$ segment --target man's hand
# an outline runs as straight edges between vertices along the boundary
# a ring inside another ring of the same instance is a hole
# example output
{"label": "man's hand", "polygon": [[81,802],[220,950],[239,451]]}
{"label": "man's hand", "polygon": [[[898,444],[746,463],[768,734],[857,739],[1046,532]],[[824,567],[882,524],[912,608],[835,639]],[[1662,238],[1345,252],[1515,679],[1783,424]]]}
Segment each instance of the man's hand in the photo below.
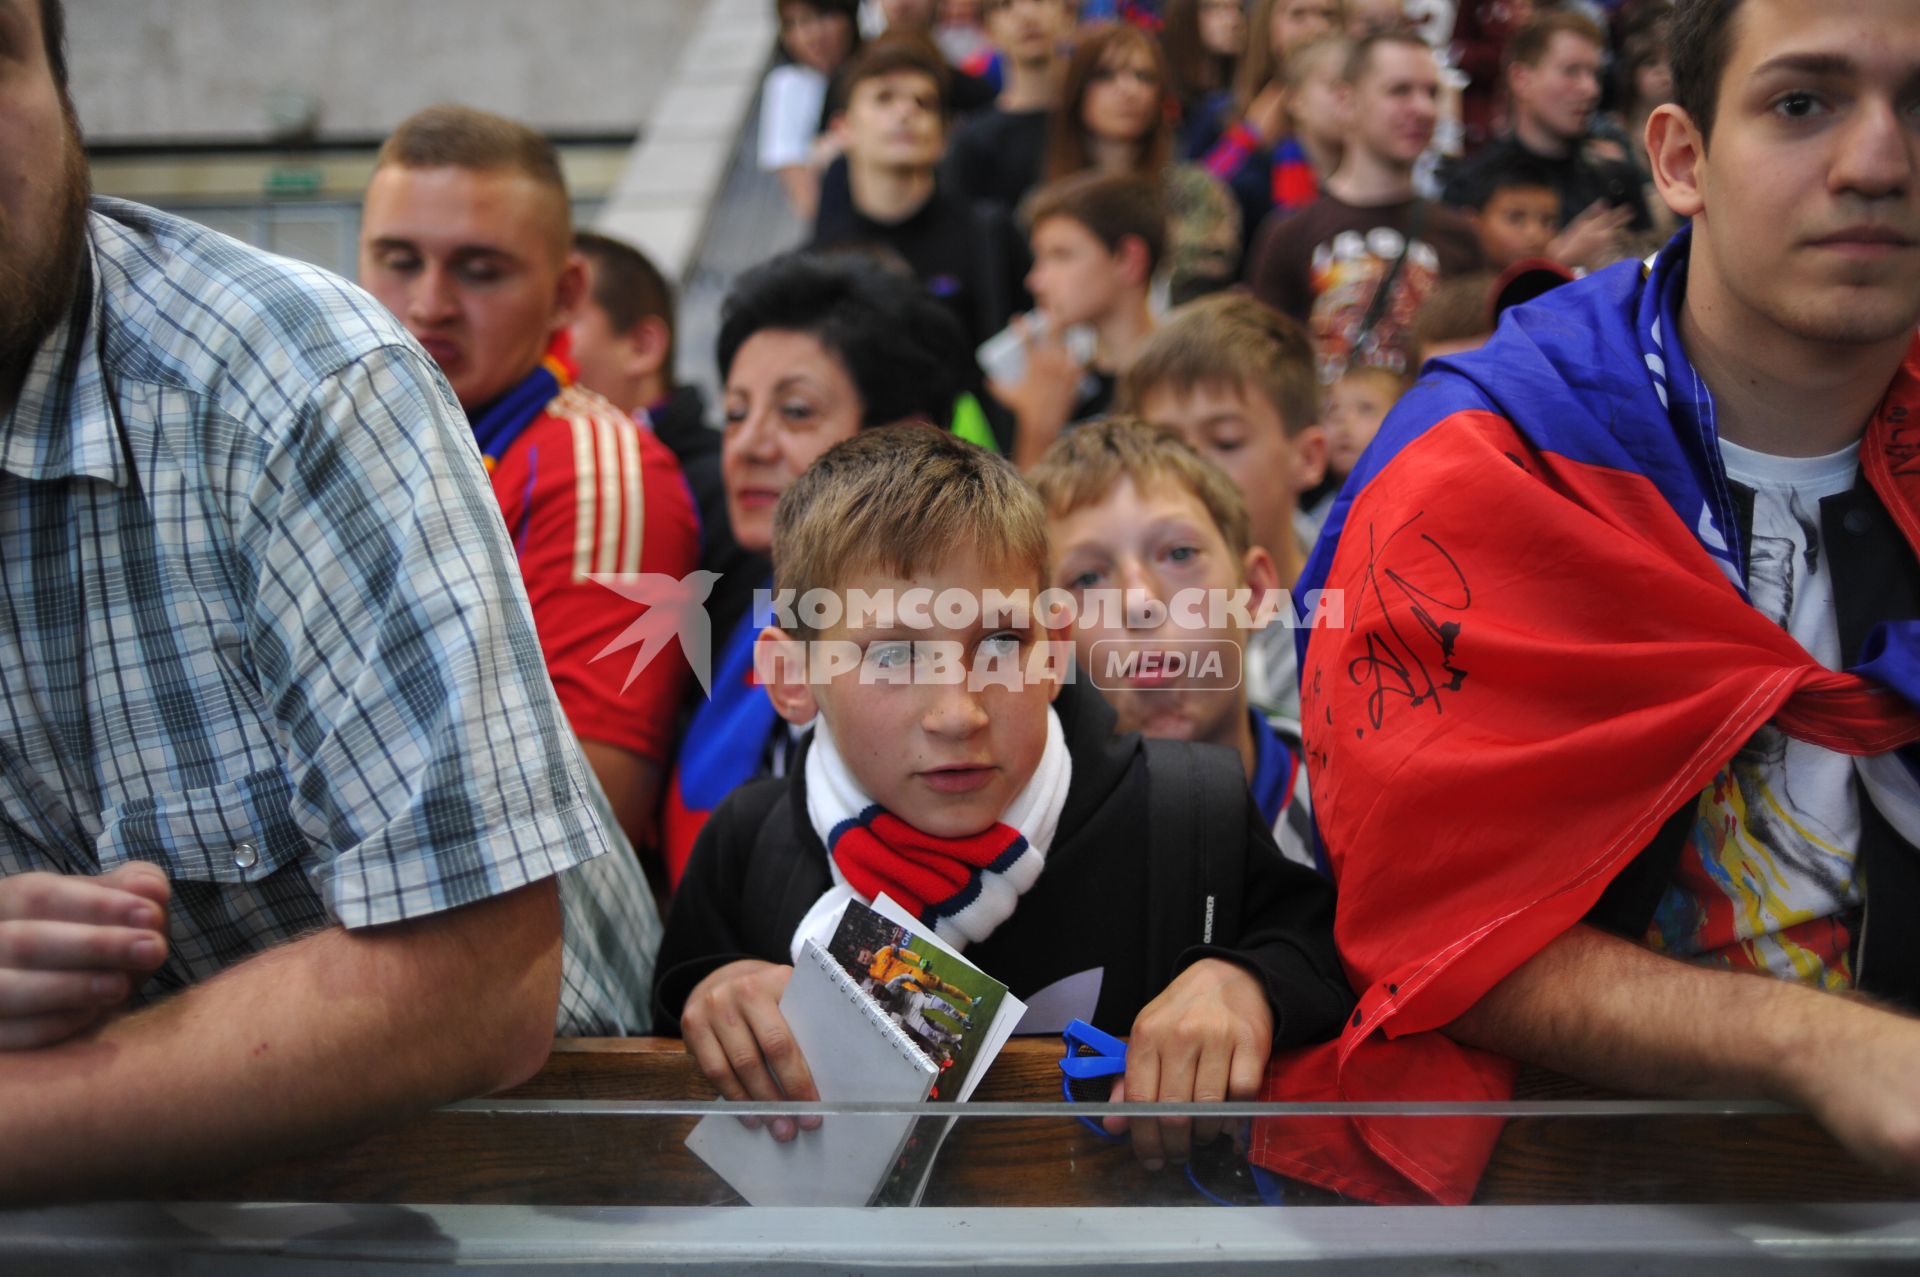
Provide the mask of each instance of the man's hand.
{"label": "man's hand", "polygon": [[[1262,983],[1246,969],[1222,959],[1201,959],[1186,970],[1138,1015],[1130,1035],[1127,1072],[1115,1087],[1114,1098],[1134,1102],[1178,1102],[1213,1103],[1256,1099],[1272,1048],[1273,1018]],[[1223,1124],[1219,1118],[1136,1120],[1108,1117],[1104,1125],[1115,1135],[1131,1126],[1136,1154],[1147,1168],[1158,1170],[1165,1160],[1185,1162],[1191,1144],[1205,1145],[1215,1139]]]}
{"label": "man's hand", "polygon": [[[816,1101],[818,1097],[812,1078],[777,1004],[794,970],[789,966],[743,959],[717,969],[692,989],[680,1020],[686,1048],[726,1100],[734,1101]],[[776,1116],[769,1124],[773,1138],[784,1143],[796,1137],[795,1120]],[[799,1118],[799,1126],[812,1130],[820,1124],[817,1116]],[[745,1118],[746,1125],[758,1126],[758,1119]]]}
{"label": "man's hand", "polygon": [[1920,1021],[1854,996],[1837,994],[1754,973],[1719,970],[1685,963],[1585,925],[1575,925],[1517,968],[1444,1030],[1450,1037],[1601,1086],[1649,1094],[1709,1097],[1767,1097],[1809,1111],[1847,1150],[1868,1163],[1920,1183]]}
{"label": "man's hand", "polygon": [[0,1050],[28,1050],[58,1043],[84,1030],[122,1004],[163,964],[167,951],[168,879],[159,866],[133,861],[97,878],[38,872],[0,878]]}
{"label": "man's hand", "polygon": [[1911,1183],[1920,1182],[1920,1077],[1913,1065],[1920,1056],[1920,1022],[1861,1000],[1818,993],[1827,1000],[1820,1040],[1809,1040],[1799,1062],[1781,1061],[1792,1072],[1782,1098],[1807,1110],[1851,1153],[1867,1164]]}
{"label": "man's hand", "polygon": [[1632,209],[1624,207],[1615,208],[1603,200],[1596,200],[1572,220],[1548,245],[1547,256],[1567,266],[1595,270],[1619,260],[1623,252],[1624,233],[1632,217]]}

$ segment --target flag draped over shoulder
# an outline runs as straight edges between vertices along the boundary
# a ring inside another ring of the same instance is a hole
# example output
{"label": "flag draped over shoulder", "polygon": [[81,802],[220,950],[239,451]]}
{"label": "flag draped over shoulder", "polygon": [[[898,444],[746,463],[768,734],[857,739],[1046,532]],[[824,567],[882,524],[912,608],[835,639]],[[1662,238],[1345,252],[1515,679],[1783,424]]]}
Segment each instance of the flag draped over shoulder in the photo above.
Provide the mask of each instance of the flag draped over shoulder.
{"label": "flag draped over shoulder", "polygon": [[[1297,592],[1344,590],[1346,628],[1302,630],[1302,711],[1316,820],[1340,891],[1335,936],[1360,1004],[1339,1041],[1275,1059],[1262,1098],[1293,1101],[1499,1100],[1511,1097],[1512,1063],[1448,1040],[1438,1030],[1588,912],[1607,885],[1763,724],[1849,755],[1885,753],[1920,738],[1920,623],[1883,624],[1851,672],[1827,671],[1747,601],[1741,537],[1719,453],[1710,397],[1681,352],[1676,324],[1691,240],[1684,230],[1649,268],[1624,263],[1513,310],[1484,350],[1438,362],[1394,410],[1337,501]],[[1257,1123],[1252,1156],[1260,1165],[1373,1201],[1454,1203],[1469,1200],[1501,1127],[1497,1119],[1367,1118]],[[1910,545],[1920,546],[1920,339],[1916,341],[1862,441],[1861,466]]]}

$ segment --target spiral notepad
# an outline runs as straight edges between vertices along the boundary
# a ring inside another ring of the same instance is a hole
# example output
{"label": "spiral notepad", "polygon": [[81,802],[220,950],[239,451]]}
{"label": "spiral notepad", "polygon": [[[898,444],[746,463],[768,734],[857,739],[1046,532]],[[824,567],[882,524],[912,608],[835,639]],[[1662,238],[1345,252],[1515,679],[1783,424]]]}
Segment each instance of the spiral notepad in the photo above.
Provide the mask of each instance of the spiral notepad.
{"label": "spiral notepad", "polygon": [[[919,1070],[930,1076],[937,1075],[938,1067],[923,1050],[878,1003],[870,994],[863,990],[833,956],[815,942],[807,941],[803,960],[818,966],[848,1002],[852,1003],[882,1036],[901,1054],[908,1056]],[[883,1097],[850,1095],[845,1098],[877,1100]],[[822,1091],[823,1099],[833,1099]],[[917,1098],[926,1098],[924,1090]]]}
{"label": "spiral notepad", "polygon": [[[915,1114],[826,1116],[818,1130],[804,1131],[787,1144],[776,1143],[765,1129],[749,1130],[729,1115],[704,1117],[689,1136],[686,1145],[719,1173],[752,1205],[866,1205],[887,1176],[917,1118]],[[809,940],[779,1003],[824,1102],[921,1102],[929,1095],[939,1069],[823,948]]]}

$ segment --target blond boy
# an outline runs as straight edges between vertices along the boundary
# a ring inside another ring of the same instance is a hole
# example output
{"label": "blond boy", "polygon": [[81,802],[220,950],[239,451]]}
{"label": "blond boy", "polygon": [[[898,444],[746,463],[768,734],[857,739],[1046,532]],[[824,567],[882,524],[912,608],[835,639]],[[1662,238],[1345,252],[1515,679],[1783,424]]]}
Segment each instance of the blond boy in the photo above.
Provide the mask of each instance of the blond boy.
{"label": "blond boy", "polygon": [[[1278,577],[1271,554],[1251,542],[1246,503],[1227,473],[1198,454],[1174,429],[1120,416],[1088,424],[1057,443],[1028,476],[1047,509],[1053,552],[1052,584],[1080,600],[1072,635],[1079,672],[1101,689],[1115,708],[1120,730],[1225,746],[1237,756],[1256,803],[1284,855],[1313,866],[1311,820],[1297,724],[1250,709],[1244,672],[1251,620],[1261,600],[1277,601]],[[1094,606],[1104,598],[1121,606]]]}
{"label": "blond boy", "polygon": [[[816,1091],[777,1005],[801,941],[830,933],[843,901],[886,893],[1021,997],[1098,969],[1099,993],[1081,1016],[1133,1039],[1126,1076],[1115,1092],[1130,1101],[1215,1100],[1253,1094],[1273,1048],[1331,1034],[1351,1008],[1343,977],[1330,960],[1330,887],[1280,855],[1255,810],[1194,802],[1220,775],[1239,783],[1234,756],[1115,734],[1112,710],[1086,685],[1061,685],[1048,606],[1046,519],[1038,499],[1007,461],[932,429],[906,425],[865,432],[827,452],[781,499],[774,533],[775,609],[794,591],[793,614],[761,635],[761,676],[781,716],[814,729],[788,777],[758,781],[731,794],[703,831],[678,894],[660,959],[656,997],[715,1086],[729,1099],[812,1099]],[[1133,1123],[1135,1147],[1148,1166],[1184,1159],[1191,1142],[1213,1138],[1218,1123]],[[1187,837],[1152,838],[1154,828],[1207,831],[1205,865]],[[808,1138],[791,1118],[777,1118],[775,1139]],[[1165,783],[1190,767],[1191,788]]]}
{"label": "blond boy", "polygon": [[[1139,351],[1120,385],[1123,410],[1176,430],[1199,454],[1217,464],[1234,482],[1247,506],[1250,542],[1271,557],[1278,587],[1290,589],[1304,566],[1313,534],[1299,516],[1300,495],[1320,483],[1326,469],[1326,439],[1320,427],[1320,391],[1312,348],[1304,327],[1248,295],[1222,294],[1197,301],[1174,311]],[[1247,675],[1252,703],[1290,718],[1299,716],[1292,633],[1283,626],[1269,626],[1251,637]]]}

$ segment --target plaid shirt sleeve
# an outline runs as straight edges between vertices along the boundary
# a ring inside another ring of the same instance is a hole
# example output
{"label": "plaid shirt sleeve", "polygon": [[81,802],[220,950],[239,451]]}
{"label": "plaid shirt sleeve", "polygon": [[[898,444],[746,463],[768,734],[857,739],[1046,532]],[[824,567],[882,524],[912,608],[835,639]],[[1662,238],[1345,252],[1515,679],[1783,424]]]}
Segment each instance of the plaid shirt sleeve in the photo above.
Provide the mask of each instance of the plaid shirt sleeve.
{"label": "plaid shirt sleeve", "polygon": [[350,929],[414,918],[504,893],[600,855],[609,843],[584,794],[584,766],[554,699],[507,536],[460,410],[420,351],[392,344],[378,348],[322,380],[273,442],[237,520],[238,561],[251,576],[249,634],[265,711],[277,731],[293,793],[292,817],[310,844],[309,875],[333,916]]}

